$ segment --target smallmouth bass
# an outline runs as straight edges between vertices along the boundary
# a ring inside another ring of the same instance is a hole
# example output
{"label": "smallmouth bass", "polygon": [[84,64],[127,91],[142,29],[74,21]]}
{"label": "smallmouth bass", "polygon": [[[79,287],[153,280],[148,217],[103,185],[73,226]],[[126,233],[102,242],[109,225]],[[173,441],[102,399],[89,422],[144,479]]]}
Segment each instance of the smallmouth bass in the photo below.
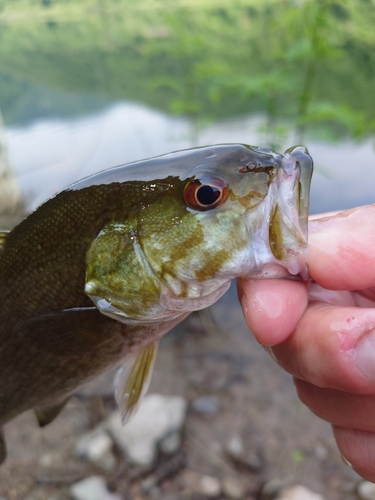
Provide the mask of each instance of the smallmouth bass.
{"label": "smallmouth bass", "polygon": [[[41,427],[53,420],[77,387],[116,365],[122,364],[116,378],[116,396],[124,422],[132,416],[148,386],[159,339],[192,311],[208,307],[222,296],[236,277],[281,277],[306,279],[307,222],[312,160],[303,146],[291,148],[281,155],[266,149],[237,144],[227,144],[187,150],[106,170],[73,184],[39,207],[7,235],[2,233],[0,243],[0,427],[20,413],[33,408]],[[0,462],[6,458],[6,448],[4,438],[0,430]]]}

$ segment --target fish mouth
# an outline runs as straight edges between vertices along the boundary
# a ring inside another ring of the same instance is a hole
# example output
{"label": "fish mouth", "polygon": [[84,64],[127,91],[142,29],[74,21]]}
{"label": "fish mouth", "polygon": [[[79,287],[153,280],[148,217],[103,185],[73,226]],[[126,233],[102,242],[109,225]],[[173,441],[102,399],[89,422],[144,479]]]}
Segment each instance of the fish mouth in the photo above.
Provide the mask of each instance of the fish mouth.
{"label": "fish mouth", "polygon": [[[295,146],[285,151],[275,176],[270,185],[268,194],[255,210],[249,210],[246,216],[248,226],[252,239],[256,241],[254,254],[257,272],[255,277],[264,278],[271,278],[308,279],[307,254],[309,199],[311,179],[313,170],[313,161],[306,148],[302,146]],[[258,222],[263,219],[263,226]],[[264,220],[268,221],[268,224],[264,224]]]}

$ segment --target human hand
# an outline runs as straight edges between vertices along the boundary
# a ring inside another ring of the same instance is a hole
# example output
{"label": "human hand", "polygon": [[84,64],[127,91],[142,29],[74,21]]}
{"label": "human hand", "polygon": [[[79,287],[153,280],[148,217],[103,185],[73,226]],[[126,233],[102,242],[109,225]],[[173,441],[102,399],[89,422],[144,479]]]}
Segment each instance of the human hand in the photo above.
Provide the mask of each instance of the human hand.
{"label": "human hand", "polygon": [[313,220],[309,224],[309,273],[313,281],[310,285],[301,282],[282,280],[240,280],[238,285],[239,295],[247,324],[259,342],[269,347],[273,355],[282,367],[293,375],[299,397],[315,414],[332,424],[335,438],[341,453],[357,473],[371,481],[375,480],[375,204],[339,213],[334,216]]}

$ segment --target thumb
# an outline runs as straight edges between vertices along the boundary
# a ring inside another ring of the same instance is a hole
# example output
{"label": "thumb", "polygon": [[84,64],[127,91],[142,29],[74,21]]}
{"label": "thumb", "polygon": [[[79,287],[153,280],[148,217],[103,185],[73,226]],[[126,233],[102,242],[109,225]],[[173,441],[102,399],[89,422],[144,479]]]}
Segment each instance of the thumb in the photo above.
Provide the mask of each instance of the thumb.
{"label": "thumb", "polygon": [[307,285],[302,282],[277,279],[253,280],[240,279],[238,282],[238,291],[239,297],[247,324],[257,340],[262,344],[267,345],[273,345],[278,344],[287,339],[295,329],[299,320],[307,306],[308,300]]}

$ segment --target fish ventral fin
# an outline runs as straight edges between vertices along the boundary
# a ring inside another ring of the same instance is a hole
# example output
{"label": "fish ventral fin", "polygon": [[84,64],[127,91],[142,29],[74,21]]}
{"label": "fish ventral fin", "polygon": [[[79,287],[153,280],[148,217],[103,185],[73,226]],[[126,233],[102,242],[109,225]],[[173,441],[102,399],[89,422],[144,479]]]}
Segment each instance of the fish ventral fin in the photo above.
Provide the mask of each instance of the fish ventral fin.
{"label": "fish ventral fin", "polygon": [[70,397],[69,397],[55,405],[42,408],[38,409],[34,409],[34,412],[40,427],[44,427],[53,421],[63,409]]}
{"label": "fish ventral fin", "polygon": [[149,386],[151,379],[158,348],[158,341],[147,344],[147,345],[129,357],[127,359],[117,373],[115,381],[115,395],[121,414],[123,424],[127,423],[133,416],[136,412]]}

